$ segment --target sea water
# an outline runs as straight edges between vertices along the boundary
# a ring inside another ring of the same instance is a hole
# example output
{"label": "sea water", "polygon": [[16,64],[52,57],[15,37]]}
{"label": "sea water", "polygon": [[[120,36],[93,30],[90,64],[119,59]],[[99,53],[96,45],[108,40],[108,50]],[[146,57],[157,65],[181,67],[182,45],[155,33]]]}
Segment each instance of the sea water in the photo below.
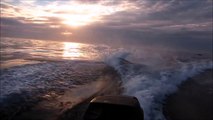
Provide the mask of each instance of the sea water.
{"label": "sea water", "polygon": [[[122,94],[129,95],[137,97],[144,112],[145,116],[145,120],[164,120],[165,118],[163,114],[162,106],[166,97],[171,94],[177,91],[180,84],[188,78],[193,76],[213,67],[212,56],[207,54],[178,51],[173,49],[166,49],[143,46],[133,47],[125,45],[115,47],[108,45],[75,43],[71,42],[65,42],[40,40],[9,38],[1,38],[1,57],[0,64],[1,62],[0,89],[1,94],[0,97],[0,103],[2,107],[6,102],[9,104],[8,99],[17,95],[21,95],[25,97],[33,98],[50,90],[54,90],[58,94],[68,89],[72,89],[79,85],[91,83],[97,76],[101,75],[99,67],[102,67],[103,64],[112,67],[117,71],[121,78],[122,83],[121,85],[124,89]],[[89,91],[87,90],[78,93],[83,95]]]}

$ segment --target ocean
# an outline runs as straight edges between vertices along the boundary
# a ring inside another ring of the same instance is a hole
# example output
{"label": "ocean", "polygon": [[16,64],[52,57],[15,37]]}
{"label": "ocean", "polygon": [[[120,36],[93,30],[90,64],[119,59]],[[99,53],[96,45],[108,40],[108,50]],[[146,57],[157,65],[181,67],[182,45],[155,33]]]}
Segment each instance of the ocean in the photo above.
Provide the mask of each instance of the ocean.
{"label": "ocean", "polygon": [[209,69],[213,69],[213,63],[211,53],[192,52],[152,46],[137,46],[132,47],[127,45],[117,46],[113,46],[97,44],[88,44],[69,42],[64,42],[26,39],[8,38],[1,38],[0,50],[1,56],[0,62],[1,66],[0,85],[0,117],[6,119],[18,119],[30,117],[25,114],[38,117],[36,110],[44,110],[39,112],[39,115],[44,119],[55,119],[66,110],[71,108],[76,104],[93,96],[98,95],[98,93],[109,95],[114,94],[120,94],[133,96],[137,97],[144,112],[145,116],[145,120],[167,120],[163,112],[163,106],[167,97],[172,94],[178,91],[179,86],[185,81]]}

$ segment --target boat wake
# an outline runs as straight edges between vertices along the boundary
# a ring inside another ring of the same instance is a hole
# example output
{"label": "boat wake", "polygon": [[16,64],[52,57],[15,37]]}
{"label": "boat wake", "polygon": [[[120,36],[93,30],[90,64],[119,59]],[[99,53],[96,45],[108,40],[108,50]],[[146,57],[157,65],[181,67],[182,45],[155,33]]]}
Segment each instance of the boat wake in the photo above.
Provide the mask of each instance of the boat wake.
{"label": "boat wake", "polygon": [[[165,120],[163,113],[163,104],[166,97],[167,96],[173,93],[177,90],[179,85],[188,78],[192,77],[198,74],[207,69],[213,69],[213,62],[210,60],[204,60],[186,61],[188,62],[178,60],[178,59],[174,60],[172,64],[165,66],[158,67],[156,63],[154,67],[150,64],[134,63],[126,60],[131,59],[131,54],[124,52],[119,52],[106,59],[106,63],[111,66],[118,71],[121,76],[122,81],[122,85],[124,88],[124,95],[129,95],[134,96],[138,98],[141,106],[144,110],[145,120]],[[168,63],[172,61],[164,61]],[[146,60],[144,63],[148,63]]]}

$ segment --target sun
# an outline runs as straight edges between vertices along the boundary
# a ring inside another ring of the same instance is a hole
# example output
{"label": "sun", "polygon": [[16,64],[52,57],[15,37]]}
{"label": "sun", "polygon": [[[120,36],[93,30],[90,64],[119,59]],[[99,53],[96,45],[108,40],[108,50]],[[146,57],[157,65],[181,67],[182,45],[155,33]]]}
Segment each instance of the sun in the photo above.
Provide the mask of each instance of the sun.
{"label": "sun", "polygon": [[95,22],[101,19],[101,17],[104,13],[103,12],[104,6],[98,5],[83,5],[75,3],[75,7],[71,7],[70,9],[70,7],[66,9],[67,13],[63,14],[60,15],[63,20],[62,23],[69,26],[75,27],[84,26]]}
{"label": "sun", "polygon": [[72,2],[72,6],[63,5],[58,8],[58,11],[64,11],[60,14],[57,14],[57,16],[61,18],[64,25],[67,25],[72,27],[76,27],[88,25],[92,23],[98,22],[101,21],[104,16],[109,15],[122,10],[120,7],[118,10],[118,8],[106,6],[101,4],[81,4],[76,2]]}
{"label": "sun", "polygon": [[86,13],[88,14],[84,13],[86,14],[72,15],[64,15],[63,18],[64,19],[62,23],[66,25],[68,25],[74,27],[84,26],[96,21],[98,18],[98,16],[90,14]]}

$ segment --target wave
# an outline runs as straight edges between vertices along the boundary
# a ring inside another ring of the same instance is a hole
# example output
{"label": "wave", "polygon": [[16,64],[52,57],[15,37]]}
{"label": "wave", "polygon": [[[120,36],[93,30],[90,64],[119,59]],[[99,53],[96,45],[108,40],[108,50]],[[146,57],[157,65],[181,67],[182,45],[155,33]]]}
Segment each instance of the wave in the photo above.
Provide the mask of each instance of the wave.
{"label": "wave", "polygon": [[[183,62],[177,59],[173,61],[174,63],[167,66],[162,67],[162,64],[159,70],[154,68],[159,68],[156,63],[154,67],[150,64],[140,64],[143,63],[147,63],[150,61],[145,61],[138,63],[134,63],[127,60],[132,58],[133,54],[127,52],[119,51],[106,59],[105,62],[119,72],[121,76],[122,81],[122,85],[125,89],[123,95],[131,95],[137,97],[139,100],[140,104],[144,111],[145,116],[145,120],[165,120],[163,113],[163,104],[166,97],[167,96],[177,91],[179,85],[188,78],[192,77],[197,74],[198,74],[207,69],[213,69],[213,61],[206,59],[200,59]],[[163,58],[158,58],[161,59]]]}
{"label": "wave", "polygon": [[[116,71],[102,62],[88,61],[46,61],[46,62],[34,64],[28,64],[2,69],[0,77],[1,81],[1,85],[0,89],[1,93],[0,100],[0,117],[4,119],[16,118],[20,119],[27,118],[31,119],[36,112],[36,118],[40,119],[55,118],[62,114],[67,110],[71,109],[76,106],[81,102],[85,102],[95,96],[100,95],[114,95],[120,94],[120,78]],[[22,116],[23,114],[18,113],[23,113],[28,116]],[[28,109],[32,109],[29,112]],[[37,116],[37,113],[41,115]],[[84,112],[84,110],[81,111]]]}
{"label": "wave", "polygon": [[85,84],[86,83],[91,82],[91,80],[95,80],[100,74],[100,71],[98,72],[99,69],[103,69],[105,64],[96,62],[73,61],[66,61],[52,62],[48,62],[33,64],[28,64],[14,67],[6,69],[1,69],[1,73],[0,77],[1,81],[1,85],[0,89],[1,93],[0,100],[1,100],[8,95],[12,94],[13,93],[20,93],[24,91],[30,92],[38,90],[42,90],[43,91],[51,89],[56,89],[60,90],[69,89],[74,87],[77,85]]}
{"label": "wave", "polygon": [[[104,60],[107,64],[113,67],[120,75],[122,79],[122,85],[125,89],[123,94],[136,96],[139,100],[141,105],[144,110],[146,120],[150,120],[165,119],[162,112],[162,104],[166,96],[176,91],[179,85],[188,78],[193,76],[207,69],[212,69],[212,61],[207,59],[202,59],[195,57],[190,57],[185,55],[181,58],[173,53],[161,54],[166,51],[162,51],[160,54],[151,48],[149,49],[145,49],[139,48],[135,50],[119,48],[114,49],[104,46],[100,46],[96,47],[81,48],[83,52],[88,50],[96,54],[93,57],[98,61]],[[58,90],[61,91],[75,87],[76,85],[88,83],[100,76],[104,65],[102,62],[88,62],[63,60],[59,60],[58,55],[51,57],[45,56],[49,53],[44,51],[44,56],[40,55],[43,52],[39,52],[39,57],[34,55],[27,56],[29,55],[24,56],[24,59],[30,61],[37,61],[40,63],[21,65],[5,69],[1,69],[0,81],[1,83],[0,92],[1,90],[0,102],[6,97],[11,94],[24,92],[32,97],[36,94],[40,94],[44,91],[52,90],[54,91]],[[61,49],[52,51],[62,51]],[[40,92],[34,94],[34,92],[38,91]],[[198,55],[202,58],[205,56]],[[23,56],[20,54],[18,58]],[[41,47],[45,49],[48,47]],[[30,53],[31,47],[28,52]],[[86,90],[81,92],[87,92]]]}

